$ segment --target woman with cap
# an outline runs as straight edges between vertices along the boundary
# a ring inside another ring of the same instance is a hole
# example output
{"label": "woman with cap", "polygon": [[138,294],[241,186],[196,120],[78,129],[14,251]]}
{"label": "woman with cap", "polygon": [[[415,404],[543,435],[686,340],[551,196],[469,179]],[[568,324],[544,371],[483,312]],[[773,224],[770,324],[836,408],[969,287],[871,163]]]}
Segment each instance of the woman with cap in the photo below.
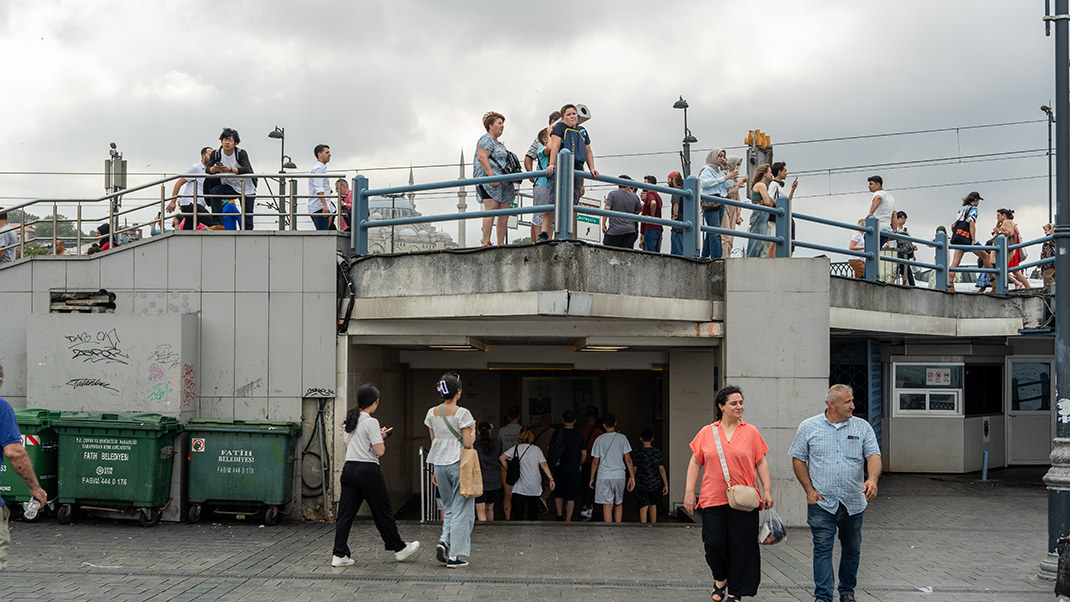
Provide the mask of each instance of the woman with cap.
{"label": "woman with cap", "polygon": [[385,452],[384,440],[391,433],[392,428],[380,427],[379,422],[371,416],[379,408],[380,392],[376,387],[366,383],[357,391],[357,407],[349,410],[343,423],[346,458],[341,477],[341,494],[338,510],[332,566],[341,567],[354,565],[348,544],[349,533],[357,511],[363,502],[367,501],[375,524],[387,550],[392,550],[396,561],[403,561],[417,551],[420,545],[417,540],[407,544],[400,538],[390,505],[385,482],[379,464],[379,459]]}
{"label": "woman with cap", "polygon": [[[983,199],[978,192],[971,192],[963,199],[962,206],[952,227],[950,243],[954,245],[968,245],[973,246],[976,239],[976,223],[978,216],[978,203]],[[965,251],[964,249],[954,249],[953,259],[949,268],[948,291],[954,292],[954,280],[955,272],[950,270],[959,266]],[[992,264],[987,251],[980,249],[971,251],[982,261],[985,268],[991,268]]]}
{"label": "woman with cap", "polygon": [[460,457],[462,448],[472,448],[475,440],[475,421],[470,411],[458,405],[462,391],[460,376],[453,371],[443,374],[436,387],[442,399],[441,403],[429,409],[424,420],[431,436],[431,447],[426,461],[434,467],[434,480],[445,508],[441,538],[436,547],[436,559],[448,568],[460,568],[469,565],[465,557],[470,556],[471,536],[475,520],[475,498],[466,498],[460,494]]}

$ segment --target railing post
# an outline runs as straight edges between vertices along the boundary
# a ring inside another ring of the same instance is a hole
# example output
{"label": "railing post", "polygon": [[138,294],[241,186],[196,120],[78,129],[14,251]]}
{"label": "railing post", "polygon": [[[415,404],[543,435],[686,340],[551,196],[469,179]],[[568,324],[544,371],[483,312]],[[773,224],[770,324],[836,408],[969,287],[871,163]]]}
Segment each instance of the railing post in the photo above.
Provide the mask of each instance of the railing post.
{"label": "railing post", "polygon": [[574,221],[575,217],[573,193],[575,177],[575,169],[572,154],[568,149],[562,149],[557,154],[554,174],[555,182],[555,222],[556,230],[555,237],[560,240],[570,240],[574,238],[575,226]]}
{"label": "railing post", "polygon": [[995,266],[999,272],[992,277],[995,279],[994,286],[995,293],[1004,294],[1007,292],[1008,278],[1008,267],[1007,238],[1001,234],[995,238],[996,253]]}
{"label": "railing post", "polygon": [[297,182],[296,179],[291,179],[289,182],[289,196],[290,218],[290,230],[293,231],[297,230],[296,223]]}
{"label": "railing post", "polygon": [[79,200],[76,210],[76,244],[77,254],[81,255],[82,237],[82,205]]}
{"label": "railing post", "polygon": [[696,176],[691,175],[684,179],[683,189],[691,192],[690,196],[684,195],[682,197],[680,216],[681,221],[690,222],[692,226],[690,229],[685,228],[683,232],[683,252],[685,256],[695,258],[699,257],[701,253],[701,242],[703,234],[700,229],[703,223],[700,208],[700,183]]}
{"label": "railing post", "polygon": [[776,257],[781,258],[787,258],[791,256],[792,239],[791,238],[791,200],[785,196],[780,196],[776,201],[776,208],[784,210],[784,214],[777,217],[775,222],[776,230],[776,236],[780,238],[784,242],[777,245]]}
{"label": "railing post", "polygon": [[867,258],[865,266],[864,279],[870,281],[877,281],[880,268],[880,257],[879,238],[880,226],[878,220],[871,216],[866,219],[866,227],[871,230],[865,233],[864,238],[865,251],[870,255],[872,259]]}
{"label": "railing post", "polygon": [[352,234],[350,256],[364,255],[368,254],[368,241],[369,235],[366,223],[369,218],[369,206],[370,200],[367,195],[369,187],[367,178],[362,175],[356,175],[352,181],[353,205],[350,228]]}
{"label": "railing post", "polygon": [[950,275],[948,269],[949,264],[948,259],[949,252],[948,245],[948,238],[946,232],[942,230],[936,233],[935,263],[940,269],[936,270],[935,275],[936,280],[934,286],[935,290],[947,291]]}
{"label": "railing post", "polygon": [[57,224],[57,204],[53,202],[52,221],[52,255],[56,254],[57,232],[58,227]]}

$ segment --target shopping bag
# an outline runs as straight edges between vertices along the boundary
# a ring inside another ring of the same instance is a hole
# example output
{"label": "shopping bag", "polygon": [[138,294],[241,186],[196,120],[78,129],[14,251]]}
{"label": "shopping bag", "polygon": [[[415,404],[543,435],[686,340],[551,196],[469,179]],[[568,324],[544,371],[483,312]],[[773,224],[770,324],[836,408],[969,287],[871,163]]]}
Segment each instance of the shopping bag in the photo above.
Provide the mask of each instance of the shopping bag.
{"label": "shopping bag", "polygon": [[787,537],[786,529],[783,522],[779,516],[772,508],[766,511],[765,517],[760,527],[758,538],[759,543],[763,545],[772,545],[783,541]]}
{"label": "shopping bag", "polygon": [[463,497],[468,498],[473,498],[483,496],[483,483],[478,454],[475,449],[462,449],[460,461],[460,492]]}

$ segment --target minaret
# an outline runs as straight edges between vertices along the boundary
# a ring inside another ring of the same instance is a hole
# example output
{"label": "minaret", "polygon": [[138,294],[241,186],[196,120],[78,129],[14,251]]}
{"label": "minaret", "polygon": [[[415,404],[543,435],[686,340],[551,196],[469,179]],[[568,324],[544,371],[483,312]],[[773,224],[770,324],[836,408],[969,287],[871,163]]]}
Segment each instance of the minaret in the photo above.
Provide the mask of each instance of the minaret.
{"label": "minaret", "polygon": [[[466,247],[466,224],[465,220],[458,220],[458,245],[461,249]],[[466,211],[466,190],[463,186],[458,188],[458,202],[457,206],[458,212],[463,213]],[[460,153],[459,168],[459,180],[465,179],[465,166],[463,146]]]}
{"label": "minaret", "polygon": [[[415,192],[409,192],[407,195],[408,200],[413,210],[415,211]],[[411,187],[414,183],[413,167],[410,164],[410,171],[408,183]]]}

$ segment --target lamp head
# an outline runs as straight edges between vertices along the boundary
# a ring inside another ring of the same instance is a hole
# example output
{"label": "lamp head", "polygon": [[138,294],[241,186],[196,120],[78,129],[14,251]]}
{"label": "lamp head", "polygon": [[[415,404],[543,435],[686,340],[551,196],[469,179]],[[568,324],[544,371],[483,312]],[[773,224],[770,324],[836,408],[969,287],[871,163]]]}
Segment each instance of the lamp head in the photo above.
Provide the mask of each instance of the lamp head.
{"label": "lamp head", "polygon": [[289,156],[284,156],[284,161],[282,165],[282,169],[297,169],[296,165]]}
{"label": "lamp head", "polygon": [[678,101],[675,102],[673,106],[674,109],[687,109],[689,106],[686,100],[685,100],[680,96]]}
{"label": "lamp head", "polygon": [[268,137],[274,139],[284,139],[284,129],[280,128],[277,125],[273,131],[269,132]]}

